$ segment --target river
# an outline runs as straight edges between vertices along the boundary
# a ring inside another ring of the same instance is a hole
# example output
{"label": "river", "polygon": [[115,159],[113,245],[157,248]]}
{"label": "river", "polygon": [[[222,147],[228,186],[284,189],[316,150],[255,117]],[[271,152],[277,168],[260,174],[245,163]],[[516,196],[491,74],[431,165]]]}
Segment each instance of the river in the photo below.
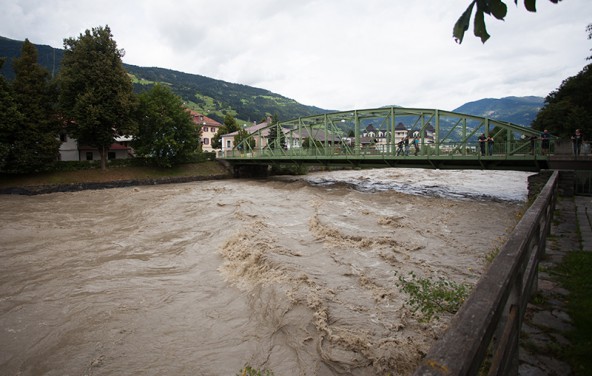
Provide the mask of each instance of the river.
{"label": "river", "polygon": [[0,196],[0,375],[237,375],[243,366],[270,370],[276,375],[409,375],[436,338],[440,336],[449,321],[449,313],[427,323],[411,311],[406,294],[397,286],[398,276],[412,272],[421,277],[445,278],[460,283],[474,284],[487,266],[487,256],[501,246],[525,205],[528,173],[518,172],[386,169],[314,173],[304,177],[280,177],[270,180],[227,180],[28,196]]}

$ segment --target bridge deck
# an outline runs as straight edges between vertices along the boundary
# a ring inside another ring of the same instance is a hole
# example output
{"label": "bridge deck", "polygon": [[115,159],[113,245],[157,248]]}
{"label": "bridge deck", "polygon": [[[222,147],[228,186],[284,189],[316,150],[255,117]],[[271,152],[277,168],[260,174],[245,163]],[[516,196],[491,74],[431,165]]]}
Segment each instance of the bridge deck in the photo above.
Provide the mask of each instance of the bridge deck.
{"label": "bridge deck", "polygon": [[290,164],[305,165],[372,167],[405,167],[451,169],[506,169],[532,171],[537,171],[550,168],[552,157],[537,155],[495,155],[491,156],[471,155],[425,155],[395,156],[387,154],[368,153],[354,154],[319,154],[311,155],[290,153],[282,154],[256,153],[233,153],[233,155],[221,158],[233,165],[245,166],[250,165],[285,165]]}
{"label": "bridge deck", "polygon": [[[220,157],[235,166],[287,164],[304,165],[341,165],[359,167],[380,167],[391,166],[454,169],[508,169],[538,171],[543,169],[575,166],[586,169],[586,165],[583,156],[576,164],[554,156],[560,153],[570,155],[572,142],[563,142],[555,136],[545,136],[544,144],[547,150],[543,150],[543,141],[540,131],[507,122],[435,109],[426,109],[391,107],[371,109],[346,111],[317,115],[280,122],[268,122],[223,136],[223,151]],[[582,150],[589,154],[589,144]],[[414,144],[419,148],[416,156]],[[409,151],[403,152],[405,144]]]}

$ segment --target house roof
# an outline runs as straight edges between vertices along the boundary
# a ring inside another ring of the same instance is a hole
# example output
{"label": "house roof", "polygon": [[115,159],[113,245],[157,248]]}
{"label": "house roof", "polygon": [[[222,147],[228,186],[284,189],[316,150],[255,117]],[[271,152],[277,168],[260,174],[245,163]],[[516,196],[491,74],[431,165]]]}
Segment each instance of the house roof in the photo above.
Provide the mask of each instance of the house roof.
{"label": "house roof", "polygon": [[407,130],[406,126],[401,122],[399,123],[395,126],[395,130],[401,131],[403,130]]}
{"label": "house roof", "polygon": [[[269,125],[270,124],[267,121],[247,127],[243,129],[246,130],[248,134],[252,134]],[[231,133],[225,134],[221,137],[228,137],[232,136],[233,137],[238,134],[238,131],[236,131]],[[262,135],[265,136],[269,133],[269,130],[262,131]]]}
{"label": "house roof", "polygon": [[293,133],[298,137],[303,138],[312,138],[318,141],[322,142],[326,140],[333,142],[340,142],[341,138],[335,135],[333,135],[329,134],[327,139],[325,136],[325,134],[324,130],[320,130],[311,135],[308,129],[302,129],[298,135],[298,131],[294,131]]}
{"label": "house roof", "polygon": [[194,122],[199,125],[212,126],[221,126],[222,124],[213,119],[210,118],[200,113],[193,110],[188,110]]}

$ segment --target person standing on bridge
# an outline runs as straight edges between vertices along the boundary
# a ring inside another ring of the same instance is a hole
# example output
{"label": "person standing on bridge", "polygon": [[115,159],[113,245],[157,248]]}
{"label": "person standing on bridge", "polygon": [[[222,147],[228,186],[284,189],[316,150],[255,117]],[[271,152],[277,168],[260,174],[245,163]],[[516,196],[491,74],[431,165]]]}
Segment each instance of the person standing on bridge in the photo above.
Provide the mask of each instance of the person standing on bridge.
{"label": "person standing on bridge", "polygon": [[536,150],[536,140],[539,138],[535,135],[531,135],[529,138],[530,142],[530,152],[533,156],[535,154]]}
{"label": "person standing on bridge", "polygon": [[409,140],[409,136],[406,136],[404,139],[405,156],[409,156],[410,146]]}
{"label": "person standing on bridge", "polygon": [[417,156],[420,150],[420,149],[419,145],[420,141],[418,136],[417,136],[413,139],[413,143],[415,150],[415,151],[414,155]]}
{"label": "person standing on bridge", "polygon": [[574,156],[577,158],[579,156],[583,139],[583,135],[580,129],[576,129],[575,134],[571,136],[571,139],[573,144],[573,148]]}
{"label": "person standing on bridge", "polygon": [[545,129],[541,135],[541,143],[542,155],[546,155],[549,153],[550,143],[550,135],[547,129]]}
{"label": "person standing on bridge", "polygon": [[403,155],[404,151],[403,150],[404,139],[403,139],[397,143],[397,147],[396,156]]}
{"label": "person standing on bridge", "polygon": [[482,133],[478,138],[479,145],[480,147],[480,151],[482,156],[485,156],[485,145],[487,138],[486,138],[484,133]]}
{"label": "person standing on bridge", "polygon": [[489,156],[491,156],[493,155],[494,143],[494,139],[491,135],[487,137],[488,153]]}

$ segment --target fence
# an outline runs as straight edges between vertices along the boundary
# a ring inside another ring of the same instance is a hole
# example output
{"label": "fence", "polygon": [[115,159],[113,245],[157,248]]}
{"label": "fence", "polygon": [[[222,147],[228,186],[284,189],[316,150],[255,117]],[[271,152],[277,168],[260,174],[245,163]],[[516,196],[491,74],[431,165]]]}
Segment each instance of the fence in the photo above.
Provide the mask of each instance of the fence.
{"label": "fence", "polygon": [[555,171],[541,192],[510,235],[509,239],[459,311],[455,316],[444,336],[433,345],[414,375],[475,375],[481,372],[491,375],[517,374],[518,362],[518,346],[521,323],[528,301],[537,288],[538,265],[545,249],[546,238],[550,228],[558,190],[559,172]]}

